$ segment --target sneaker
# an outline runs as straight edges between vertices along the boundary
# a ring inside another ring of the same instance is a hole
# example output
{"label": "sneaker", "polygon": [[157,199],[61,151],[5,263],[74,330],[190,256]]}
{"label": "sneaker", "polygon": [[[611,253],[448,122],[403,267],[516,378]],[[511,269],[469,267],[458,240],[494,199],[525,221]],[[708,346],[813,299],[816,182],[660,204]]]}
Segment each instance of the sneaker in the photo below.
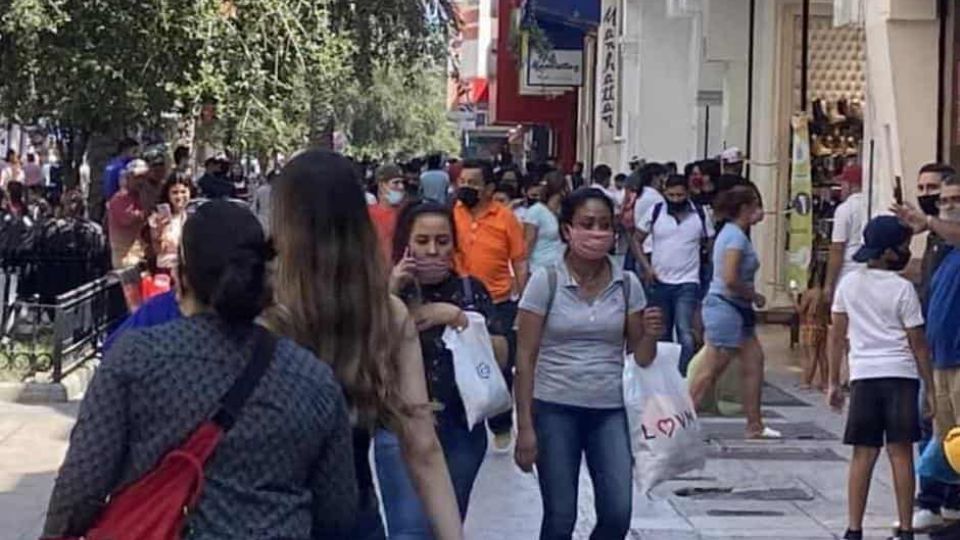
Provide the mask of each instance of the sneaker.
{"label": "sneaker", "polygon": [[[915,510],[913,517],[913,527],[915,531],[924,532],[944,526],[944,517],[928,509],[919,508]],[[899,528],[899,523],[895,525]]]}
{"label": "sneaker", "polygon": [[954,509],[943,507],[941,510],[941,516],[944,521],[960,521],[960,509]]}
{"label": "sneaker", "polygon": [[887,540],[915,540],[914,531],[902,531],[898,529],[893,537],[891,537]]}
{"label": "sneaker", "polygon": [[494,454],[506,454],[510,451],[513,441],[513,436],[511,431],[504,433],[494,434]]}
{"label": "sneaker", "polygon": [[849,529],[847,529],[843,537],[843,540],[863,540],[863,531],[861,530],[857,531],[853,531]]}
{"label": "sneaker", "polygon": [[755,440],[772,439],[783,439],[782,433],[767,426],[765,426],[761,432],[748,433],[747,438]]}

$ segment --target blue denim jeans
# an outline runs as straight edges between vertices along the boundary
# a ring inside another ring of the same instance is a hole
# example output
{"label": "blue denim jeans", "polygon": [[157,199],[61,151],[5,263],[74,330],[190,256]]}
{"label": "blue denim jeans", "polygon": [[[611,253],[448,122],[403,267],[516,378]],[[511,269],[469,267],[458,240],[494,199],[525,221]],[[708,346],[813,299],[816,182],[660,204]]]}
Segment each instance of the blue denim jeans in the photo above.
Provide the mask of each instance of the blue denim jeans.
{"label": "blue denim jeans", "polygon": [[[916,506],[921,509],[925,509],[939,515],[942,508],[948,508],[952,510],[960,510],[960,486],[947,484],[919,475],[919,490],[916,501]],[[930,443],[934,436],[932,421],[920,417],[922,439],[918,444],[918,455],[922,455],[926,446]],[[920,401],[920,409],[922,412],[927,389],[921,384]]]}
{"label": "blue denim jeans", "polygon": [[651,305],[661,308],[663,312],[665,332],[661,340],[666,341],[674,341],[674,329],[676,333],[676,342],[681,345],[680,372],[686,377],[688,365],[696,350],[696,345],[693,327],[694,319],[700,300],[700,287],[697,283],[669,284],[658,283],[652,287]]}
{"label": "blue denim jeans", "polygon": [[[509,390],[512,391],[516,351],[516,334],[514,327],[518,310],[518,301],[506,301],[494,305],[497,325],[504,331],[508,344],[508,356],[507,367],[502,371]],[[487,422],[491,431],[495,434],[511,433],[513,425],[512,409],[504,413],[490,418]]]}
{"label": "blue denim jeans", "polygon": [[622,540],[629,532],[632,508],[632,458],[625,409],[594,409],[564,405],[534,400],[534,427],[538,441],[537,468],[544,510],[540,536],[540,540],[570,540],[576,524],[578,504],[578,489],[581,461],[584,456],[594,486],[597,521],[590,540]]}
{"label": "blue denim jeans", "polygon": [[[431,540],[433,537],[429,521],[413,485],[402,457],[398,438],[394,433],[381,429],[375,436],[375,462],[390,540]],[[482,424],[469,431],[463,419],[451,418],[451,414],[439,413],[438,418],[437,434],[441,444],[456,496],[461,518],[465,520],[471,491],[486,453],[487,437],[485,428]]]}

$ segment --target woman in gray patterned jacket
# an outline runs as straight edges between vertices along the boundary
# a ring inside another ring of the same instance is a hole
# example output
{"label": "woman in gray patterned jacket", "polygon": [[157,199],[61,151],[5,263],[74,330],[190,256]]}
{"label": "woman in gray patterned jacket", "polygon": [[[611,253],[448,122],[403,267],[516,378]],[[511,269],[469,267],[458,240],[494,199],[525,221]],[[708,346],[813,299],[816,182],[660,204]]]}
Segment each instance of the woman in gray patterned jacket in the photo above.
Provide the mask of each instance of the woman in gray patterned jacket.
{"label": "woman in gray patterned jacket", "polygon": [[[253,355],[254,321],[271,297],[265,277],[270,251],[258,220],[248,209],[223,200],[202,205],[185,223],[177,278],[179,303],[184,318],[156,327],[126,332],[108,353],[89,387],[71,437],[69,451],[55,484],[44,529],[44,537],[80,536],[91,526],[108,495],[144,476],[167,451],[181,444],[200,423],[208,418]],[[355,519],[357,496],[349,421],[344,398],[329,366],[290,340],[280,339],[271,364],[238,417],[205,467],[205,489],[188,522],[184,538],[203,540],[252,539],[317,539],[343,536]]]}

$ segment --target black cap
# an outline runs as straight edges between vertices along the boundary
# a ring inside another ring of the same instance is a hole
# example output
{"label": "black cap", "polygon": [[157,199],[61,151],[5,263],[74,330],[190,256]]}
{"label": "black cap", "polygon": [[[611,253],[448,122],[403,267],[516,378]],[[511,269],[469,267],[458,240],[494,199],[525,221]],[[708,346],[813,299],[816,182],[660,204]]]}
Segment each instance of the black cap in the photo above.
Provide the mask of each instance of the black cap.
{"label": "black cap", "polygon": [[263,255],[266,260],[270,258],[263,228],[253,212],[242,203],[225,200],[212,200],[199,206],[187,220],[184,226],[182,245],[183,264],[189,269],[189,274],[212,277],[219,275],[232,260],[246,249]]}
{"label": "black cap", "polygon": [[863,234],[864,242],[862,247],[854,254],[853,259],[857,262],[863,263],[880,258],[887,249],[896,249],[911,239],[913,231],[894,216],[885,215],[873,218],[866,226]]}

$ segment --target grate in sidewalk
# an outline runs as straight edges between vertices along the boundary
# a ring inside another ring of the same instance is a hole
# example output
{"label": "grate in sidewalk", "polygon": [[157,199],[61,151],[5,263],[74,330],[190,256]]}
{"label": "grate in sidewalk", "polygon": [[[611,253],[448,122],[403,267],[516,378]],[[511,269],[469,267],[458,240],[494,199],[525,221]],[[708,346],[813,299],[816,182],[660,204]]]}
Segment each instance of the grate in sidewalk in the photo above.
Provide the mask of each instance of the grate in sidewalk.
{"label": "grate in sidewalk", "polygon": [[779,388],[768,383],[764,383],[762,390],[762,404],[766,406],[795,407],[810,407],[809,403],[803,401]]}
{"label": "grate in sidewalk", "polygon": [[815,498],[801,488],[740,489],[725,487],[714,487],[706,488],[694,487],[677,489],[674,493],[678,496],[691,499],[706,500],[737,500],[760,501],[809,501]]}
{"label": "grate in sidewalk", "polygon": [[785,513],[776,511],[754,510],[737,510],[716,509],[706,511],[706,516],[719,517],[775,517],[784,516]]}
{"label": "grate in sidewalk", "polygon": [[707,459],[755,460],[764,461],[803,461],[826,462],[841,462],[846,460],[830,448],[806,448],[781,446],[771,447],[732,447],[721,445],[720,447],[712,446],[708,447]]}
{"label": "grate in sidewalk", "polygon": [[[783,439],[792,440],[837,440],[835,435],[811,422],[786,422],[784,423],[769,424],[770,427],[781,432]],[[719,421],[706,419],[701,423],[704,438],[708,440],[720,441],[727,440],[745,440],[746,435],[744,426],[741,422]]]}

